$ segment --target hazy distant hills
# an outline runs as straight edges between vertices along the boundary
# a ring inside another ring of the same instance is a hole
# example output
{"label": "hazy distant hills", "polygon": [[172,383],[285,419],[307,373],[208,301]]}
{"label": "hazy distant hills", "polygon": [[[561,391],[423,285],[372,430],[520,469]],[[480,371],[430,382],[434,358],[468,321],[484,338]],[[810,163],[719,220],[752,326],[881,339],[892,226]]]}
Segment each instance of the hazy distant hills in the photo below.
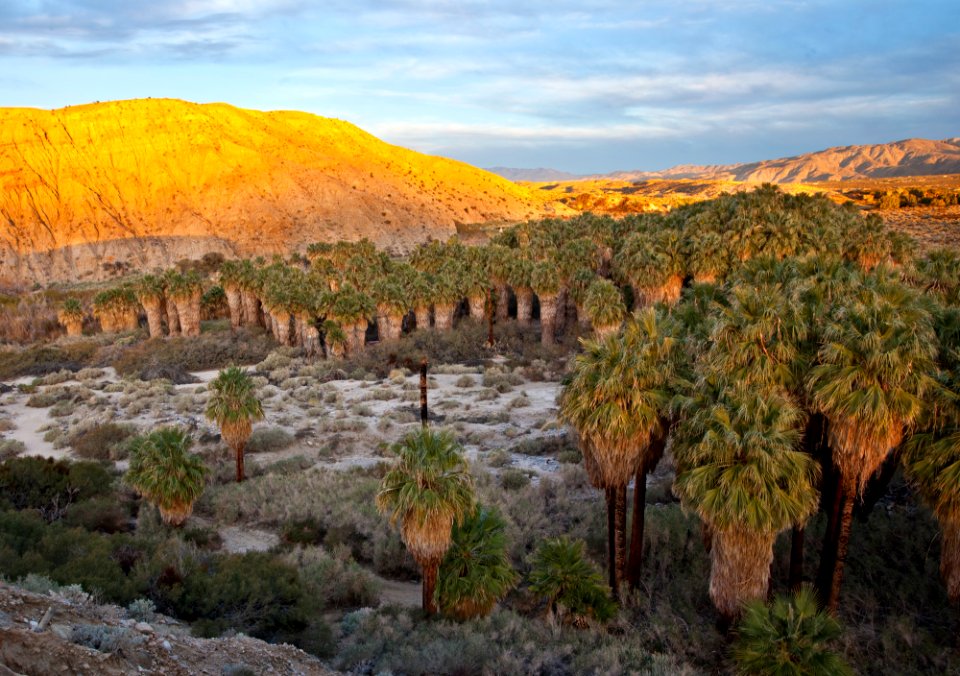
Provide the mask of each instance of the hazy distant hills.
{"label": "hazy distant hills", "polygon": [[346,122],[298,112],[258,112],[220,104],[200,105],[177,100],[153,99],[100,103],[54,110],[0,108],[0,281],[99,278],[117,262],[127,261],[142,269],[209,252],[250,255],[289,251],[312,241],[369,237],[381,245],[403,249],[427,238],[448,238],[459,224],[526,220],[551,210],[519,185],[461,162],[425,155],[387,144]]}
{"label": "hazy distant hills", "polygon": [[[660,171],[622,171],[601,175],[583,176],[579,178],[637,181],[653,179],[683,179],[786,183],[791,183],[960,173],[960,137],[942,140],[912,139],[882,144],[837,147],[792,157],[748,163],[704,166],[698,165],[681,165]],[[531,170],[496,168],[491,170],[511,180],[540,182],[572,179],[550,175],[550,169],[535,169]]]}
{"label": "hazy distant hills", "polygon": [[564,181],[575,180],[582,177],[575,174],[548,168],[533,168],[529,169],[502,167],[489,167],[486,170],[513,181],[545,182],[556,181]]}

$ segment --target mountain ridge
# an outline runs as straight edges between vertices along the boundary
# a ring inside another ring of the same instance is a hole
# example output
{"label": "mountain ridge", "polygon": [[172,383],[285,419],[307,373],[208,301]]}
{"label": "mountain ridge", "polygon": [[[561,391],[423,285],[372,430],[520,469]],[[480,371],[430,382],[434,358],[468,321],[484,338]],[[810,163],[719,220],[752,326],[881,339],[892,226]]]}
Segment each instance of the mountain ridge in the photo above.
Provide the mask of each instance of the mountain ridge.
{"label": "mountain ridge", "polygon": [[658,179],[684,179],[750,182],[799,183],[908,176],[922,176],[960,173],[960,136],[939,140],[912,138],[878,144],[836,146],[825,149],[787,157],[743,163],[719,165],[700,165],[684,164],[657,171],[635,170],[616,171],[603,174],[573,175],[576,179],[536,178],[554,170],[541,168],[533,170],[499,167],[489,169],[514,181],[545,182],[555,180],[617,180],[636,181]]}
{"label": "mountain ridge", "polygon": [[553,213],[553,209],[516,184],[467,164],[390,145],[347,122],[296,111],[254,111],[219,103],[199,104],[173,99],[132,99],[47,110],[0,107],[0,282],[98,279],[110,275],[115,263],[126,261],[143,270],[214,252],[229,256],[285,253],[319,240],[370,238],[378,244],[404,250],[430,238],[446,239],[462,225],[492,222],[514,222]]}

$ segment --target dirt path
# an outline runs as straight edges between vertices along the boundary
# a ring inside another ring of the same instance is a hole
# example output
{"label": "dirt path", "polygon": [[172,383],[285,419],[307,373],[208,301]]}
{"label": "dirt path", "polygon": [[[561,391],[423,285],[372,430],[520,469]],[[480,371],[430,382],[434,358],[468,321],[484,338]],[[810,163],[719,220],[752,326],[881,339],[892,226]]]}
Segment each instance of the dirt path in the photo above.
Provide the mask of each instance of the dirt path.
{"label": "dirt path", "polygon": [[1,408],[12,420],[17,428],[4,434],[5,438],[20,441],[25,445],[26,449],[23,455],[37,456],[58,459],[67,458],[70,449],[55,449],[52,443],[44,440],[44,433],[38,430],[49,423],[51,419],[48,414],[49,408],[26,407],[26,397],[19,397],[16,402],[6,404]]}
{"label": "dirt path", "polygon": [[410,582],[404,582],[379,578],[381,589],[380,600],[382,605],[390,604],[411,607],[420,607],[422,600],[422,587],[420,583]]}

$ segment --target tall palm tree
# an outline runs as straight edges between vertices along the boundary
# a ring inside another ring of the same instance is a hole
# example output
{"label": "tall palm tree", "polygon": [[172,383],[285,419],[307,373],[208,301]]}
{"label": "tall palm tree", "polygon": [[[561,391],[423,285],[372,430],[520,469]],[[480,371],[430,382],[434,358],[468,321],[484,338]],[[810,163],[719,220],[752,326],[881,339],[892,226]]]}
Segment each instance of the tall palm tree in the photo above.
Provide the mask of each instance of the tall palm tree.
{"label": "tall palm tree", "polygon": [[823,343],[818,355],[819,364],[810,371],[807,381],[810,399],[815,409],[824,415],[828,423],[828,440],[839,481],[839,512],[835,560],[830,580],[821,579],[820,589],[831,611],[836,612],[851,529],[854,499],[912,427],[920,420],[925,410],[925,399],[937,391],[934,378],[938,345],[931,315],[916,293],[882,271],[864,278],[862,285],[838,300],[823,334]]}
{"label": "tall palm tree", "polygon": [[473,481],[459,445],[449,432],[437,432],[425,427],[406,437],[392,448],[400,457],[382,479],[376,498],[377,509],[383,514],[388,514],[392,525],[399,524],[401,538],[421,568],[423,575],[422,605],[425,613],[436,614],[435,590],[439,565],[451,543],[453,524],[468,515],[475,505]]}
{"label": "tall palm tree", "polygon": [[259,296],[261,283],[261,272],[258,265],[253,261],[246,259],[240,262],[240,269],[237,276],[237,280],[240,291],[242,310],[242,325],[249,327],[253,327],[262,325],[260,310],[260,300]]}
{"label": "tall palm tree", "polygon": [[448,331],[452,329],[455,312],[464,295],[464,288],[456,263],[451,260],[443,263],[439,268],[432,285],[434,297],[433,303],[434,307],[434,326],[439,331]]}
{"label": "tall palm tree", "polygon": [[747,676],[781,676],[787,674],[799,676],[852,676],[853,671],[829,645],[841,636],[841,626],[833,617],[818,608],[815,592],[804,586],[790,597],[778,596],[770,605],[758,600],[747,604],[737,630],[733,653],[738,673]]}
{"label": "tall palm tree", "polygon": [[407,290],[393,274],[382,278],[373,283],[372,295],[376,303],[377,326],[379,338],[381,342],[395,341],[401,337],[403,319],[409,311],[410,301]]}
{"label": "tall palm tree", "polygon": [[469,312],[470,318],[479,321],[484,321],[486,314],[486,303],[492,285],[489,267],[489,257],[487,247],[469,247],[463,263],[462,279],[469,306]]}
{"label": "tall palm tree", "polygon": [[166,289],[164,278],[150,274],[142,276],[136,285],[135,290],[138,300],[143,307],[146,315],[150,339],[163,336],[162,316]]}
{"label": "tall palm tree", "polygon": [[166,427],[136,438],[131,443],[129,468],[124,477],[125,482],[158,508],[165,524],[179,527],[192,513],[194,503],[204,490],[206,469],[199,457],[189,452],[192,440],[184,429],[173,427]]}
{"label": "tall palm tree", "polygon": [[207,418],[217,423],[220,428],[223,439],[236,455],[236,480],[241,483],[244,479],[244,452],[246,444],[252,432],[252,423],[264,417],[262,406],[256,395],[254,383],[247,372],[235,365],[221,371],[215,379],[210,382],[209,389],[210,394],[205,414]]}
{"label": "tall palm tree", "polygon": [[340,325],[347,338],[347,352],[350,357],[363,351],[365,343],[366,329],[371,318],[375,315],[376,305],[370,296],[360,291],[350,283],[344,283],[337,291],[326,295],[323,303],[328,317]]}
{"label": "tall palm tree", "polygon": [[224,290],[230,315],[231,329],[235,331],[241,326],[243,317],[242,306],[242,262],[235,260],[223,262],[220,269],[220,283]]}
{"label": "tall palm tree", "polygon": [[505,536],[506,523],[496,511],[478,506],[474,511],[453,527],[451,546],[447,551],[439,568],[436,595],[442,612],[461,620],[488,615],[496,603],[515,586],[518,578],[510,563]]}
{"label": "tall palm tree", "polygon": [[109,333],[121,331],[132,331],[138,328],[138,304],[133,289],[128,285],[122,285],[98,293],[93,300],[94,316],[100,321],[103,331]]}
{"label": "tall palm tree", "polygon": [[532,287],[532,275],[534,264],[526,255],[525,250],[512,259],[507,273],[508,282],[513,289],[517,299],[517,321],[522,326],[528,326],[532,321],[534,291]]}
{"label": "tall palm tree", "polygon": [[85,313],[82,305],[78,299],[70,297],[66,299],[57,314],[58,321],[67,330],[67,335],[73,337],[82,335],[82,330]]}
{"label": "tall palm tree", "polygon": [[678,467],[674,487],[685,508],[696,512],[712,533],[710,595],[721,616],[729,620],[737,616],[745,602],[765,598],[768,589],[774,541],[779,531],[807,520],[817,507],[816,483],[819,468],[809,455],[799,450],[804,413],[779,390],[745,385],[710,391],[709,383],[701,383],[689,415],[681,421],[675,440],[674,451]]}
{"label": "tall palm tree", "polygon": [[560,396],[560,417],[576,429],[581,439],[585,465],[593,485],[607,490],[608,526],[612,532],[609,559],[612,563],[611,585],[615,590],[626,578],[626,486],[635,478],[635,497],[630,581],[636,585],[642,554],[646,475],[655,468],[663,452],[670,424],[671,406],[677,390],[684,386],[680,374],[681,346],[664,327],[665,319],[652,309],[648,309],[627,325],[622,336],[612,335],[601,341],[584,342],[584,352],[576,358],[572,374]]}
{"label": "tall palm tree", "polygon": [[558,306],[561,288],[561,280],[555,263],[551,261],[542,261],[535,264],[531,274],[531,286],[537,295],[540,305],[541,341],[543,345],[553,345],[556,341],[555,337],[559,307]]}
{"label": "tall palm tree", "polygon": [[200,306],[202,294],[202,286],[200,277],[193,271],[183,274],[175,274],[170,276],[167,281],[167,291],[168,297],[173,303],[176,309],[180,331],[182,335],[191,337],[200,336]]}
{"label": "tall palm tree", "polygon": [[682,286],[684,266],[680,234],[677,230],[668,227],[655,230],[643,230],[632,235],[627,239],[614,261],[620,278],[632,285],[637,308],[660,302],[672,304],[679,299]]}
{"label": "tall palm tree", "polygon": [[431,328],[431,309],[434,298],[432,279],[428,274],[417,271],[406,281],[406,293],[413,308],[417,330],[425,330]]}

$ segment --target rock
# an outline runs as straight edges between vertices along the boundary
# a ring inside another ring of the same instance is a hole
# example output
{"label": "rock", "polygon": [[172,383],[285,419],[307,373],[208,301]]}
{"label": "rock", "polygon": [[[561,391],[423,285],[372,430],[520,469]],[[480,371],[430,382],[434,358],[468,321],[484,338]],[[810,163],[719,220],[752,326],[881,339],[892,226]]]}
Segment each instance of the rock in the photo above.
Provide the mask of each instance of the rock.
{"label": "rock", "polygon": [[143,633],[153,633],[154,631],[153,627],[149,624],[145,622],[137,622],[134,627],[136,631]]}
{"label": "rock", "polygon": [[164,649],[169,650],[167,651],[172,650],[172,646],[170,642],[167,640],[163,640],[161,645]]}

